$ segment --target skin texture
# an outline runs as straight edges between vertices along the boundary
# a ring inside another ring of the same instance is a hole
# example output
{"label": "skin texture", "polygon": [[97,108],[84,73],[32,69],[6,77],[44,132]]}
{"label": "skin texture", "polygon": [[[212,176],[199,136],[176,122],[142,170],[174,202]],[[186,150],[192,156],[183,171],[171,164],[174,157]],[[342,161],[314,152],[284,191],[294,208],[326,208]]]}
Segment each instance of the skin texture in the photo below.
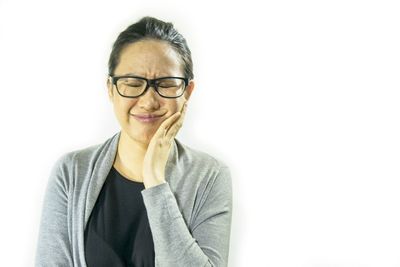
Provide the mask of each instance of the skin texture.
{"label": "skin texture", "polygon": [[[183,123],[187,102],[194,88],[194,80],[190,81],[183,95],[179,98],[169,99],[161,97],[151,86],[144,95],[137,98],[126,98],[119,95],[115,86],[107,78],[107,85],[109,98],[113,105],[116,117],[121,127],[121,133],[114,165],[117,170],[128,179],[144,183],[145,189],[165,182],[165,166],[172,146],[173,140]],[[167,42],[156,40],[143,40],[128,45],[120,52],[120,61],[114,72],[114,76],[127,75],[136,75],[151,79],[167,76],[174,76],[183,77],[183,66],[179,55]],[[139,122],[132,114],[145,114],[143,113],[162,114],[160,118],[153,122]]]}

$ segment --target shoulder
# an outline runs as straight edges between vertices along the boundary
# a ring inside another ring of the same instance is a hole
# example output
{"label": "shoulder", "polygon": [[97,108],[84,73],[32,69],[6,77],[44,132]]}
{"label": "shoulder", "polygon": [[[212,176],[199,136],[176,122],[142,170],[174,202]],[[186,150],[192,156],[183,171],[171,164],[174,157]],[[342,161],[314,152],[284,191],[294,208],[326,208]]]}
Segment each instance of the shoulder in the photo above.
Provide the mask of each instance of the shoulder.
{"label": "shoulder", "polygon": [[228,167],[225,161],[206,152],[189,146],[176,139],[175,138],[178,151],[179,161],[187,166],[191,166],[200,167],[203,169],[213,170],[217,171],[222,168],[228,168]]}
{"label": "shoulder", "polygon": [[102,144],[96,144],[79,149],[73,150],[63,153],[57,158],[55,162],[55,166],[65,168],[70,168],[76,164],[79,163],[84,162],[88,162],[96,153],[101,145]]}
{"label": "shoulder", "polygon": [[97,145],[92,146],[83,148],[62,153],[54,162],[51,171],[51,179],[62,183],[65,187],[69,187],[73,182],[73,175],[72,175],[74,167],[83,162],[87,162],[87,161],[93,154],[96,149]]}
{"label": "shoulder", "polygon": [[175,138],[178,151],[178,160],[179,166],[187,171],[190,175],[202,180],[201,182],[206,184],[209,186],[213,184],[219,179],[218,183],[227,184],[231,184],[231,176],[230,169],[227,163],[223,160],[206,152],[189,146],[184,144]]}
{"label": "shoulder", "polygon": [[179,169],[184,170],[181,174],[184,181],[176,191],[184,190],[186,195],[194,195],[196,204],[199,207],[207,207],[201,209],[205,214],[211,212],[231,211],[232,207],[232,180],[230,168],[225,161],[204,151],[187,146],[178,141],[177,145],[180,152],[179,156],[180,160]]}
{"label": "shoulder", "polygon": [[69,151],[61,155],[58,159],[56,164],[60,164],[68,168],[81,168],[85,169],[90,168],[95,164],[98,159],[104,159],[106,155],[110,153],[110,149],[116,149],[116,142],[118,137],[118,133],[104,141],[88,146],[82,148]]}

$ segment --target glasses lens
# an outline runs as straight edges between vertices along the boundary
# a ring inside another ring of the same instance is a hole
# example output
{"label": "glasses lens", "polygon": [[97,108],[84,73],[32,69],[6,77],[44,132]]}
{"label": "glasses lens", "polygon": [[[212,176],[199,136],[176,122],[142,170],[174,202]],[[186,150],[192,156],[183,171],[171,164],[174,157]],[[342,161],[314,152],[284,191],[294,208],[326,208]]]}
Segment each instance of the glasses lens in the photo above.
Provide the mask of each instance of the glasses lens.
{"label": "glasses lens", "polygon": [[145,90],[146,86],[146,81],[142,79],[136,78],[119,78],[117,82],[117,88],[121,94],[125,96],[134,97],[139,95]]}
{"label": "glasses lens", "polygon": [[[146,87],[146,80],[138,78],[128,77],[123,78],[119,78],[117,81],[117,88],[120,94],[124,96],[131,97],[136,97],[142,94]],[[185,88],[185,83],[183,79],[175,78],[164,78],[156,81],[158,90],[161,95],[165,97],[178,97],[182,95]]]}
{"label": "glasses lens", "polygon": [[180,96],[183,92],[185,88],[185,84],[183,79],[173,78],[166,78],[164,79],[158,80],[157,84],[159,93],[163,96],[168,97],[176,97]]}

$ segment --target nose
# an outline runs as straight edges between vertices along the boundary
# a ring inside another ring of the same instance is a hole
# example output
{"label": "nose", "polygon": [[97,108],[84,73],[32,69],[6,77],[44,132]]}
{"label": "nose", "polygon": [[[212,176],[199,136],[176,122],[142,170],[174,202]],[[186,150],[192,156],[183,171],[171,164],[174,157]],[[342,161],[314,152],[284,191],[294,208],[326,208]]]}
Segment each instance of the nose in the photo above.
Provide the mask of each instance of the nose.
{"label": "nose", "polygon": [[159,108],[158,94],[155,89],[153,85],[149,85],[149,86],[144,94],[139,97],[138,102],[140,107],[146,110],[155,110]]}

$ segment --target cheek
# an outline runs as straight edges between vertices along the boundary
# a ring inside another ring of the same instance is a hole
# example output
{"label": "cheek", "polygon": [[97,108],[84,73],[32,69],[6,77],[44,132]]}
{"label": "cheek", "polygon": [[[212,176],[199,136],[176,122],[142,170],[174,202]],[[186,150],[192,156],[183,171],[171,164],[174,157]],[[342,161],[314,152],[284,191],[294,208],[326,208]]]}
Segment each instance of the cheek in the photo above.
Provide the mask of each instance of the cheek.
{"label": "cheek", "polygon": [[117,103],[118,107],[118,111],[123,114],[129,115],[129,113],[134,113],[132,112],[131,112],[136,104],[137,100],[133,99],[134,100],[124,100],[126,99],[122,100]]}
{"label": "cheek", "polygon": [[170,116],[171,115],[172,115],[178,111],[179,111],[179,107],[180,105],[178,101],[173,102],[169,103],[168,108]]}

